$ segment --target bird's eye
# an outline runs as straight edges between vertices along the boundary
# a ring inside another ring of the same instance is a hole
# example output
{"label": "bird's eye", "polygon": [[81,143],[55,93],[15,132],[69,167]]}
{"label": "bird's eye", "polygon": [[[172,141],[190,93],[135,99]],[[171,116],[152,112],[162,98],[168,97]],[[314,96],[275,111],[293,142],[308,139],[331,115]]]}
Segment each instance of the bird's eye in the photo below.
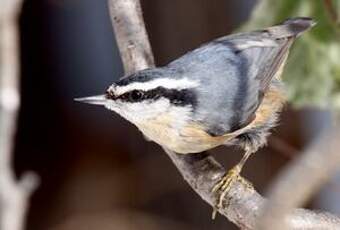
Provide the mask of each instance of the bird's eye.
{"label": "bird's eye", "polygon": [[132,101],[137,101],[141,100],[143,96],[143,92],[136,90],[135,90],[129,93],[129,99]]}
{"label": "bird's eye", "polygon": [[114,93],[112,91],[108,90],[107,89],[105,96],[107,99],[114,99]]}

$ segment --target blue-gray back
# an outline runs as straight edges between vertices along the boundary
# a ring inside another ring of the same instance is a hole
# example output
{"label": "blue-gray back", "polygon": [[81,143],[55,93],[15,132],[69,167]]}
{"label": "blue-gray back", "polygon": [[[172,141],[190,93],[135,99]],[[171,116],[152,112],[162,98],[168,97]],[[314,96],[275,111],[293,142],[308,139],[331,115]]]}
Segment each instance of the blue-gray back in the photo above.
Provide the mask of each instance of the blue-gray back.
{"label": "blue-gray back", "polygon": [[257,109],[260,104],[267,89],[276,73],[288,55],[288,50],[292,43],[298,35],[312,25],[311,19],[299,18],[292,20],[288,20],[280,25],[268,28],[264,30],[227,36],[217,39],[198,48],[186,54],[180,58],[168,64],[167,68],[171,71],[175,71],[174,77],[184,77],[192,79],[197,79],[201,82],[201,86],[197,88],[196,92],[197,96],[197,103],[194,120],[200,122],[205,125],[208,132],[213,135],[221,135],[238,129],[246,125],[251,122]]}

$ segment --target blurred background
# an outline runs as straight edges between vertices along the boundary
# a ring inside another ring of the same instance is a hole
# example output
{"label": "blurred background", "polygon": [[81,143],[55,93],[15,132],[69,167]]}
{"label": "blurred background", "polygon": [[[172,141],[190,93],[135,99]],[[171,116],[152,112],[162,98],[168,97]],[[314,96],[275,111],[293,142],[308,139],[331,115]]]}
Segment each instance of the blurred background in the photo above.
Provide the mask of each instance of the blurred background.
{"label": "blurred background", "polygon": [[[27,229],[37,230],[148,229],[237,229],[223,217],[219,217],[213,222],[210,217],[212,210],[184,181],[172,163],[156,144],[147,142],[136,128],[120,117],[102,108],[73,102],[73,98],[94,95],[103,93],[109,85],[123,75],[123,71],[112,28],[106,0],[25,0],[20,20],[21,40],[21,92],[22,102],[15,148],[15,167],[18,175],[27,170],[35,171],[41,178],[40,186],[31,199],[31,206],[28,214]],[[305,35],[295,44],[284,75],[287,84],[290,102],[283,112],[280,124],[273,132],[267,147],[255,154],[247,164],[243,173],[261,193],[284,165],[298,154],[326,127],[331,125],[336,119],[340,105],[340,94],[339,1],[305,0],[277,0],[274,6],[271,0],[256,1],[252,0],[175,0],[169,1],[141,0],[145,20],[157,64],[163,65],[199,45],[212,39],[235,31],[259,28],[277,23],[290,16],[313,16],[319,23],[317,27]],[[334,178],[308,205],[313,208],[323,209],[340,214],[340,178]],[[241,157],[240,150],[224,147],[220,147],[210,152],[228,167],[234,165]]]}

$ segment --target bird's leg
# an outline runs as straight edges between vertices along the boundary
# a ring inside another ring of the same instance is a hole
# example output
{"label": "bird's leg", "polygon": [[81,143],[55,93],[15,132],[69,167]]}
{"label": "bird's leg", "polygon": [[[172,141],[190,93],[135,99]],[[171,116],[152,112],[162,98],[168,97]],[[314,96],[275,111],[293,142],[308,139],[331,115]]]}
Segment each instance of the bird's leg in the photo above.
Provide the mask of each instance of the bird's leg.
{"label": "bird's leg", "polygon": [[232,185],[236,180],[241,179],[241,182],[247,184],[245,185],[250,186],[248,182],[242,178],[240,176],[241,171],[245,163],[253,151],[249,149],[247,149],[244,155],[238,164],[228,171],[222,178],[214,187],[212,191],[215,193],[220,192],[220,193],[217,200],[216,205],[213,211],[212,215],[212,219],[214,219],[216,215],[218,209],[222,208],[223,204],[223,200],[230,190]]}

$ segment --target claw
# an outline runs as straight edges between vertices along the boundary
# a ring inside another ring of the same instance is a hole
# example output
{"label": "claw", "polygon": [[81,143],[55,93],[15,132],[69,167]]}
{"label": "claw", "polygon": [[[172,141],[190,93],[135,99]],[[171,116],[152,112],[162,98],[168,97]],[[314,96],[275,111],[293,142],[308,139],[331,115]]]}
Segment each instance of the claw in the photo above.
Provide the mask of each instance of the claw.
{"label": "claw", "polygon": [[226,195],[227,195],[231,188],[234,181],[235,182],[237,180],[240,174],[241,169],[242,168],[237,165],[235,167],[228,171],[228,172],[214,187],[212,191],[216,194],[219,190],[221,192],[218,198],[218,201],[215,208],[214,209],[212,217],[214,219],[216,215],[218,209],[222,208],[223,206],[223,201]]}
{"label": "claw", "polygon": [[216,204],[214,207],[212,215],[212,219],[215,219],[217,212],[219,209],[223,208],[223,201],[224,199],[230,191],[231,188],[233,183],[238,180],[239,180],[247,186],[253,187],[249,183],[249,182],[244,179],[240,176],[241,171],[246,161],[252,152],[253,151],[247,150],[245,154],[239,163],[231,169],[230,169],[226,175],[222,177],[220,181],[213,187],[212,192],[215,193],[219,193]]}

